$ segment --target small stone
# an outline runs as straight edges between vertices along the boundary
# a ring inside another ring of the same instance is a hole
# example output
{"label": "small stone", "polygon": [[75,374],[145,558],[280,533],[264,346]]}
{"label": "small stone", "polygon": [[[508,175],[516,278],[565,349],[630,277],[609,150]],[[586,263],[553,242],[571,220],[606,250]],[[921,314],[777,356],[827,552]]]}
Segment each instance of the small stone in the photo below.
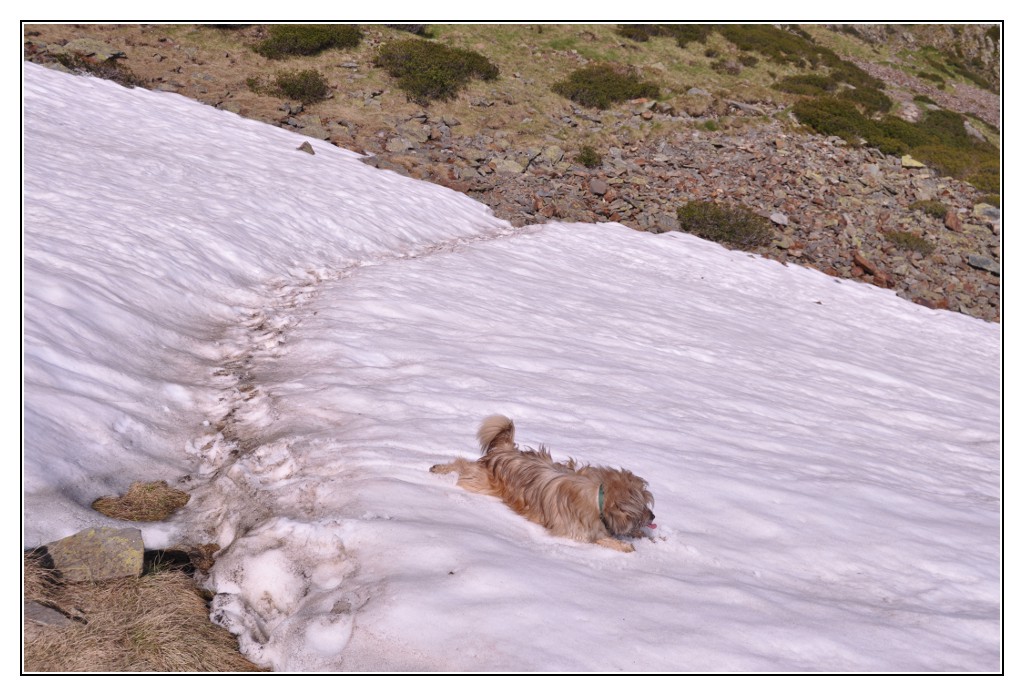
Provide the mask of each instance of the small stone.
{"label": "small stone", "polygon": [[311,155],[315,155],[312,145],[307,141],[305,141],[296,149],[305,152]]}
{"label": "small stone", "polygon": [[776,212],[771,214],[769,218],[772,222],[781,226],[786,226],[789,224],[789,220],[787,216],[780,212]]}
{"label": "small stone", "polygon": [[589,189],[592,194],[599,196],[603,196],[608,190],[608,185],[604,181],[595,178],[590,180],[589,185]]}
{"label": "small stone", "polygon": [[907,168],[912,168],[917,169],[926,168],[926,165],[916,160],[908,155],[904,155],[901,159],[901,163],[902,167]]}

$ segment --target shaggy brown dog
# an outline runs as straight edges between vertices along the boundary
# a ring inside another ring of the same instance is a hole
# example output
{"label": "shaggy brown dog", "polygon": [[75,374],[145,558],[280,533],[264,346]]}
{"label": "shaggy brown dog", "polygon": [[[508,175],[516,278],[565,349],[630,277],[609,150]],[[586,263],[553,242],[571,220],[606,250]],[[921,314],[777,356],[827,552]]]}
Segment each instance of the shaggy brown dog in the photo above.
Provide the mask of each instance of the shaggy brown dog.
{"label": "shaggy brown dog", "polygon": [[477,435],[484,455],[474,462],[460,457],[450,463],[431,467],[433,473],[458,473],[458,485],[470,491],[499,497],[518,514],[545,527],[554,534],[627,552],[634,551],[633,544],[614,538],[618,536],[642,537],[644,527],[654,528],[653,496],[647,489],[647,482],[628,471],[587,465],[580,468],[572,459],[565,463],[554,462],[546,449],[520,451],[515,445],[513,420],[496,414],[484,420]]}

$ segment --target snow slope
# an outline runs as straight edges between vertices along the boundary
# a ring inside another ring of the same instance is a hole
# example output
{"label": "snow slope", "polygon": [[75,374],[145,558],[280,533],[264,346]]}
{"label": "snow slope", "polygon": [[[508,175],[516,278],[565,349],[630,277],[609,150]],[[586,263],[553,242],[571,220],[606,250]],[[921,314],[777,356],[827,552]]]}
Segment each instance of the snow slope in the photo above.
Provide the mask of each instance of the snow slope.
{"label": "snow slope", "polygon": [[[317,142],[315,157],[296,150],[303,138],[189,101],[25,65],[25,376],[24,541],[29,547],[106,520],[87,508],[90,501],[139,479],[166,478],[193,493],[188,507],[166,523],[142,525],[147,546],[215,542],[223,548],[206,584],[216,592],[212,617],[235,632],[249,658],[280,671],[998,671],[1001,665],[999,326],[910,304],[887,291],[728,250],[684,234],[647,235],[616,225],[552,224],[515,230],[463,195],[361,165],[356,156]],[[492,499],[466,493],[428,467],[474,451],[476,425],[491,412],[513,416],[521,445],[549,444],[555,456],[630,469],[651,483],[659,527],[632,555],[552,537]]]}

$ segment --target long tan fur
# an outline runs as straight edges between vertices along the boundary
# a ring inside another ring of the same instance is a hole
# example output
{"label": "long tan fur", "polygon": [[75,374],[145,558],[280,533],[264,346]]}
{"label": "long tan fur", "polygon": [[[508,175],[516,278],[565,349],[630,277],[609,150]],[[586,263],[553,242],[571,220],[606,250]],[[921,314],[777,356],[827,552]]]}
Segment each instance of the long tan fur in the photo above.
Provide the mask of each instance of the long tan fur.
{"label": "long tan fur", "polygon": [[518,514],[545,527],[554,534],[585,542],[595,543],[626,552],[635,550],[631,544],[615,537],[619,536],[643,537],[643,528],[651,525],[654,515],[650,508],[654,501],[645,481],[628,471],[594,466],[579,466],[571,459],[563,463],[555,462],[544,447],[537,450],[519,450],[514,443],[515,428],[513,421],[505,416],[493,415],[483,421],[478,432],[482,455],[476,462],[460,457],[448,464],[432,466],[431,471],[437,473],[459,473],[458,485],[470,491],[499,497]]}

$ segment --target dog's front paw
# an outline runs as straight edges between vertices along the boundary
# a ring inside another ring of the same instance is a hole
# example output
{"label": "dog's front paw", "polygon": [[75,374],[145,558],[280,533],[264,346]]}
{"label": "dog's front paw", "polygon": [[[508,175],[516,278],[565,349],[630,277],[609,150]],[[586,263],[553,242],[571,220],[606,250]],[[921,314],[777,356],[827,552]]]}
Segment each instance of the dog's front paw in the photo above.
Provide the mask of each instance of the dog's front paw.
{"label": "dog's front paw", "polygon": [[630,543],[619,540],[612,537],[605,537],[596,541],[596,543],[605,547],[622,552],[628,553],[635,551],[634,546]]}

